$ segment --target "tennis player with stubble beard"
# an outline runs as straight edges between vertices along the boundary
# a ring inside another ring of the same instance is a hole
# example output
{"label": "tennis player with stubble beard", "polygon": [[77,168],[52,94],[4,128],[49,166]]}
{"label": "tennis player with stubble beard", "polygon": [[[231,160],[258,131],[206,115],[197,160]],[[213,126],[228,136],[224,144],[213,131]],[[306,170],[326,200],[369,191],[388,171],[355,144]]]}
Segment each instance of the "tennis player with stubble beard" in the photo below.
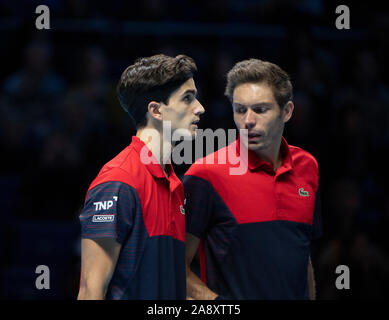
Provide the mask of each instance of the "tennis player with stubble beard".
{"label": "tennis player with stubble beard", "polygon": [[184,183],[186,199],[186,247],[187,295],[193,299],[315,299],[313,270],[310,257],[310,242],[321,235],[321,219],[318,163],[310,153],[287,143],[283,137],[284,125],[292,116],[294,108],[291,83],[288,74],[277,65],[256,59],[249,59],[236,64],[227,75],[226,94],[232,104],[234,120],[238,129],[248,129],[247,140],[240,136],[236,141],[208,156],[218,160],[218,154],[241,153],[241,139],[248,155],[246,174],[230,175],[230,169],[235,165],[228,161],[223,164],[210,164],[206,157],[193,164],[185,174]]}

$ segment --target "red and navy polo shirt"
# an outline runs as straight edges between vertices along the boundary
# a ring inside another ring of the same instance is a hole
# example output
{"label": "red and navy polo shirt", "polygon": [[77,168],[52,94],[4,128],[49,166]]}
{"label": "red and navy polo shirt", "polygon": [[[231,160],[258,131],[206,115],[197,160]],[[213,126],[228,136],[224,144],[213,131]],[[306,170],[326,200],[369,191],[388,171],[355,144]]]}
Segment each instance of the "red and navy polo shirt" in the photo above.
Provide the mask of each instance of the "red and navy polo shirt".
{"label": "red and navy polo shirt", "polygon": [[152,161],[148,165],[142,162],[140,156],[142,148],[147,148],[141,140],[134,136],[131,144],[103,167],[88,189],[85,204],[80,217],[82,229],[82,238],[113,238],[122,245],[117,264],[106,294],[106,299],[186,299],[185,258],[185,231],[184,192],[182,183],[175,174],[171,164],[167,165],[168,178],[164,173],[160,165],[155,161],[149,149],[144,149]]}
{"label": "red and navy polo shirt", "polygon": [[[308,262],[310,254],[310,241],[321,235],[321,218],[319,194],[319,178],[318,163],[312,155],[298,147],[290,146],[282,137],[281,150],[283,161],[281,167],[275,172],[270,164],[262,160],[252,151],[248,151],[247,172],[240,175],[230,175],[230,168],[239,166],[228,161],[231,152],[243,161],[245,157],[240,157],[240,137],[235,142],[195,162],[186,173],[183,181],[186,199],[186,231],[201,239],[198,252],[191,267],[211,289],[224,298],[239,299],[309,299],[307,278]],[[217,164],[222,155],[227,155],[227,160],[222,164]]]}

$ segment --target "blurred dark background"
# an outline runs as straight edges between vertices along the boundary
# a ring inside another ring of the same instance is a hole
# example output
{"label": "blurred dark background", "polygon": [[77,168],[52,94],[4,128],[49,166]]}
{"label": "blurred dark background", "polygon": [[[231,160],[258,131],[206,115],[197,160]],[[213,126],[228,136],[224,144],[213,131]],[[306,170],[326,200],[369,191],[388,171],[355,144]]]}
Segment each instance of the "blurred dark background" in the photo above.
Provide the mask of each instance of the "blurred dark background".
{"label": "blurred dark background", "polygon": [[[231,107],[224,95],[225,74],[237,61],[253,57],[277,63],[290,74],[294,85],[295,114],[286,128],[285,137],[289,143],[304,148],[316,157],[320,166],[324,236],[312,245],[318,299],[378,299],[388,296],[389,260],[389,244],[385,235],[389,227],[389,199],[386,187],[385,158],[388,154],[389,140],[389,62],[389,12],[382,3],[371,1],[363,3],[316,0],[295,1],[241,0],[180,1],[176,0],[106,1],[51,0],[47,1],[5,0],[0,3],[0,148],[1,152],[0,181],[0,299],[76,299],[80,268],[80,228],[78,217],[89,185],[103,165],[130,143],[133,132],[129,118],[120,107],[115,94],[115,87],[122,71],[138,57],[162,53],[173,55],[183,53],[195,58],[199,71],[195,78],[200,100],[206,109],[199,128],[234,128]],[[35,7],[45,3],[50,9],[51,30],[36,30],[35,25]],[[36,290],[35,285],[35,267],[46,264],[51,270],[50,290]],[[348,5],[351,15],[351,30],[337,30],[335,8],[341,4]],[[342,264],[350,267],[350,290],[337,290],[335,268]],[[181,176],[189,166],[176,166],[177,175]]]}

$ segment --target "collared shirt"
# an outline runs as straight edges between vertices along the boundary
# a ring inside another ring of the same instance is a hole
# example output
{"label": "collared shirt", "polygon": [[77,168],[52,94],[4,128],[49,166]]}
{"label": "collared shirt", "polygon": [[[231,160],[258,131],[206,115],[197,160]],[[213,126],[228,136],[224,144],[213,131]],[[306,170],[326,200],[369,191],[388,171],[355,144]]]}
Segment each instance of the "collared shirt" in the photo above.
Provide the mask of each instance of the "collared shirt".
{"label": "collared shirt", "polygon": [[[209,287],[221,296],[236,299],[308,299],[307,273],[311,239],[318,237],[321,232],[321,221],[319,199],[319,174],[317,162],[313,156],[304,150],[287,144],[286,140],[282,138],[281,147],[282,163],[279,169],[275,172],[270,164],[257,157],[254,152],[248,150],[248,170],[242,175],[230,175],[230,168],[235,166],[228,161],[224,164],[218,164],[217,160],[220,154],[228,154],[234,151],[239,155],[240,151],[240,139],[193,164],[186,173],[184,179],[184,186],[186,198],[186,231],[201,239],[199,253],[192,266],[194,270]],[[208,164],[207,158],[213,156],[215,160],[215,164]]]}
{"label": "collared shirt", "polygon": [[[134,136],[130,145],[104,166],[89,187],[84,207],[80,217],[82,229],[82,238],[113,238],[122,245],[120,255],[106,295],[106,299],[186,299],[185,263],[185,233],[184,192],[182,184],[175,174],[171,164],[166,164],[167,177],[149,150],[139,138]],[[149,155],[145,162],[141,156]]]}

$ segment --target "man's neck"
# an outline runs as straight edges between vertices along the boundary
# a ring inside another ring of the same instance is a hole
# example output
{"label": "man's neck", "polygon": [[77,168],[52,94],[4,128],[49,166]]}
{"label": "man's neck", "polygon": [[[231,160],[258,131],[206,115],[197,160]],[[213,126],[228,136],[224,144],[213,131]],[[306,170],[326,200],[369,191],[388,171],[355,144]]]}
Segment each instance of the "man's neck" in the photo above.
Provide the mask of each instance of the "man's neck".
{"label": "man's neck", "polygon": [[262,160],[271,164],[273,168],[274,172],[276,172],[282,164],[283,158],[282,160],[281,147],[281,138],[280,141],[275,144],[273,148],[265,149],[267,150],[262,150],[255,152],[257,156],[261,158]]}
{"label": "man's neck", "polygon": [[142,141],[143,141],[148,148],[161,166],[162,169],[167,176],[166,168],[166,164],[169,163],[170,158],[172,151],[173,146],[170,137],[164,137],[161,131],[151,126],[147,126],[137,131],[136,136]]}

